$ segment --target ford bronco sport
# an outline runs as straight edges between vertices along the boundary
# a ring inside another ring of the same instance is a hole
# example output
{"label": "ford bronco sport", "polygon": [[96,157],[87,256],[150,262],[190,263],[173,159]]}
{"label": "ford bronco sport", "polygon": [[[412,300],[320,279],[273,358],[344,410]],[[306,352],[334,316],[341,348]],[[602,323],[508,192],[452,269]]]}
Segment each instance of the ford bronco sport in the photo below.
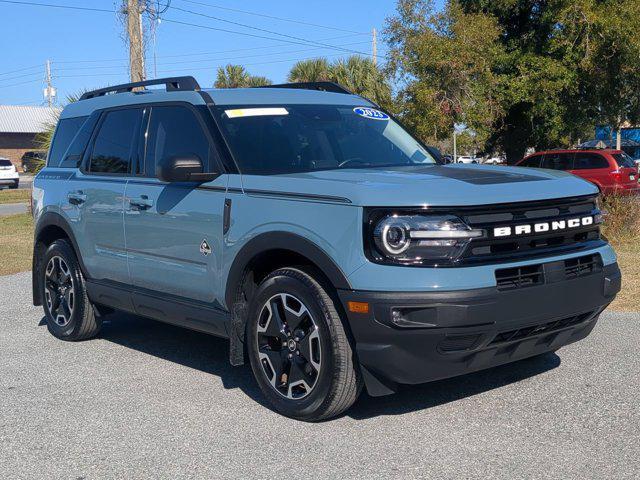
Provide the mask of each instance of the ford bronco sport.
{"label": "ford bronco sport", "polygon": [[476,165],[442,165],[394,119],[370,101],[331,83],[289,84],[267,88],[201,90],[192,77],[180,77],[122,85],[89,92],[63,110],[45,167],[34,180],[33,209],[36,224],[33,260],[33,303],[43,306],[49,331],[62,340],[82,340],[98,335],[103,317],[116,309],[228,338],[230,363],[240,365],[248,358],[258,385],[276,411],[308,422],[337,416],[355,402],[363,386],[373,396],[392,394],[400,384],[415,384],[459,375],[554,351],[587,336],[620,288],[621,277],[613,250],[600,233],[601,216],[594,186],[565,172]]}

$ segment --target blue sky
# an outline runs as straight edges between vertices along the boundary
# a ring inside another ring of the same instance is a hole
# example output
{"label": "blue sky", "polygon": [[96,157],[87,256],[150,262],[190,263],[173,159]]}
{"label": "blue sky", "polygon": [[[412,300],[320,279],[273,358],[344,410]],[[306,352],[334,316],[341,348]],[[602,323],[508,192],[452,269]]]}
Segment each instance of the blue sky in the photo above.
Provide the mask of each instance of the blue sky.
{"label": "blue sky", "polygon": [[[323,56],[333,59],[346,54],[340,51],[216,20],[202,15],[212,16],[291,36],[371,54],[371,28],[384,29],[385,18],[395,13],[395,0],[336,1],[276,0],[269,2],[253,0],[236,1],[228,0],[172,0],[171,6],[157,28],[156,45],[157,76],[194,75],[202,86],[212,86],[217,67],[229,63],[242,63],[253,74],[266,76],[277,82],[285,81],[287,72],[295,60]],[[123,29],[115,14],[0,3],[0,14],[4,49],[0,49],[0,104],[41,104],[44,84],[44,65],[47,58],[52,61],[53,81],[61,100],[69,93],[128,81],[127,49],[122,37]],[[35,2],[115,10],[120,1],[104,0],[31,0]],[[233,30],[292,42],[265,39],[173,23],[168,20],[191,23],[213,28]],[[330,27],[334,29],[277,20],[225,9],[238,9]],[[147,72],[149,79],[154,77],[153,50],[150,45],[147,51]],[[386,50],[380,34],[378,40],[378,54],[383,56]],[[190,10],[198,14],[188,13],[177,9]]]}

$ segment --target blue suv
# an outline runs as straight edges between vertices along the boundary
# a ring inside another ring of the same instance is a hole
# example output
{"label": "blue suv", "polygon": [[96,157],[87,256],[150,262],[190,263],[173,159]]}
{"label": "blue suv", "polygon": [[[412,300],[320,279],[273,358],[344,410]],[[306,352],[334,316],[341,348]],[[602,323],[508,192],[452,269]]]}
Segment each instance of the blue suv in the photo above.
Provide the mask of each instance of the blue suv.
{"label": "blue suv", "polygon": [[464,164],[446,165],[376,104],[331,83],[286,84],[262,88],[205,91],[189,76],[121,85],[89,92],[63,110],[44,169],[34,178],[33,210],[36,223],[33,259],[33,302],[43,306],[50,333],[63,340],[82,340],[98,335],[104,315],[121,310],[229,339],[229,360],[234,366],[249,361],[257,382],[274,410],[310,422],[334,417],[353,405],[364,385],[371,396],[392,394],[400,384],[415,384],[454,376],[553,351],[587,336],[621,287],[621,277],[614,252],[601,234],[596,187],[565,172]]}

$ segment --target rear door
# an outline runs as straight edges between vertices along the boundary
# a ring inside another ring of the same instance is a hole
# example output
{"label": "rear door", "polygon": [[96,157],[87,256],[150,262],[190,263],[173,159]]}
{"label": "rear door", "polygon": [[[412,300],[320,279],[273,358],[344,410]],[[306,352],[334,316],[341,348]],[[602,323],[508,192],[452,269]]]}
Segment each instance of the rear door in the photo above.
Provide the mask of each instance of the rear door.
{"label": "rear door", "polygon": [[[219,276],[222,259],[223,215],[228,175],[224,174],[204,185],[193,183],[164,183],[156,178],[156,166],[171,156],[195,154],[202,160],[207,172],[221,172],[217,151],[206,125],[202,112],[188,104],[152,106],[147,119],[146,139],[140,153],[142,160],[136,178],[129,181],[126,190],[124,211],[127,251],[131,280],[135,290],[158,296],[162,299],[203,303],[216,307],[224,294]],[[139,295],[136,307],[140,313],[156,317],[166,314]]]}
{"label": "rear door", "polygon": [[[126,181],[131,171],[132,160],[141,124],[142,110],[138,108],[121,108],[102,112],[96,129],[82,160],[82,167],[67,181],[67,195],[63,206],[71,224],[85,265],[90,277],[95,280],[106,280],[123,284],[129,284],[129,278],[125,245],[123,214],[123,204]],[[70,166],[78,160],[70,155],[62,161]]]}

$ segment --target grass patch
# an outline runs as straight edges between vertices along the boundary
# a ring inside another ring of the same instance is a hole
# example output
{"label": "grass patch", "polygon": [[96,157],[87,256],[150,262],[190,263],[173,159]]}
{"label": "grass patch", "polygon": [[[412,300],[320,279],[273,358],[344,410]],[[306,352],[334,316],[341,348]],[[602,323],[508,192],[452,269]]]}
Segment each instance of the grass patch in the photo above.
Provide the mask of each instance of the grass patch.
{"label": "grass patch", "polygon": [[0,192],[0,204],[15,203],[29,203],[31,193],[31,189],[2,189]]}
{"label": "grass patch", "polygon": [[622,272],[622,289],[610,307],[612,310],[627,311],[640,311],[640,241],[630,241],[625,243],[615,244],[614,248],[618,256],[618,260],[619,266]]}
{"label": "grass patch", "polygon": [[2,252],[2,262],[0,262],[0,275],[5,275],[30,270],[31,268],[33,241],[33,222],[32,217],[28,214],[17,214],[19,215],[4,216],[0,216],[0,252]]}

